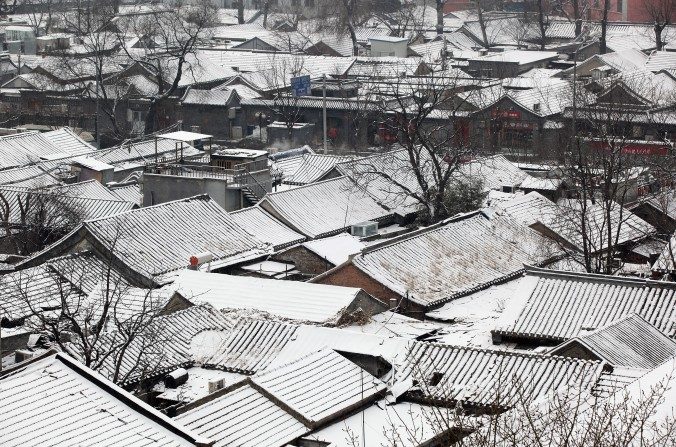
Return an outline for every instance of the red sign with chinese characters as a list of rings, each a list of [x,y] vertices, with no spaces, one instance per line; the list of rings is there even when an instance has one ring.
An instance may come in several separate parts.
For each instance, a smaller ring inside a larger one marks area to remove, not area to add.
[[[666,156],[669,152],[669,147],[665,144],[655,144],[635,142],[623,144],[621,148],[621,153],[625,154],[642,155],[647,155]],[[601,141],[592,141],[590,146],[594,149],[601,150],[610,150],[610,146],[607,142]]]
[[[521,112],[517,110],[505,110],[495,109],[491,111],[491,113],[492,118],[517,119],[521,119]]]

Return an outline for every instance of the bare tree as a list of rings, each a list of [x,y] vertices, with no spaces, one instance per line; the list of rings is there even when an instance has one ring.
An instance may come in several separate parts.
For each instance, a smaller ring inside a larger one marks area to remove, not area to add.
[[[53,272],[48,279],[34,278],[22,271],[13,277],[14,284],[7,284],[15,289],[30,312],[25,324],[27,329],[47,336],[54,346],[81,361],[87,366],[108,376],[113,382],[124,383],[132,376],[147,375],[164,361],[161,327],[155,324],[165,303],[154,289],[134,289],[113,266],[114,252],[107,259],[95,261],[79,259],[75,256],[55,259],[49,265]],[[32,290],[37,279],[41,281],[42,286],[54,290],[52,307],[48,309],[33,301]],[[114,245],[129,236],[120,225]],[[25,272],[36,272],[30,269]]]
[[[457,177],[460,167],[474,154],[474,149],[468,140],[461,112],[462,102],[456,100],[454,94],[459,88],[462,72],[457,71],[453,74],[445,73],[441,75],[433,73],[423,78],[418,78],[415,85],[403,80],[379,84],[375,95],[381,103],[380,114],[388,118],[380,124],[380,135],[384,142],[396,142],[400,149],[375,158],[367,158],[349,165],[350,174],[360,187],[367,189],[378,184],[396,202],[414,204],[429,222],[435,222],[448,216],[451,211],[446,206],[449,189]]]
[[[389,0],[321,0],[318,10],[318,25],[320,29],[333,29],[346,34],[350,37],[353,50],[352,54],[355,56],[359,55],[359,45],[357,35],[357,28],[363,25],[370,19],[379,14],[391,12],[397,9],[399,5],[395,1]]]
[[[656,50],[662,50],[665,42],[663,41],[662,34],[665,28],[670,24],[672,18],[676,12],[676,3],[672,0],[644,0],[643,5],[647,14],[654,24],[653,27],[655,35],[655,44]]]
[[[200,39],[206,38],[208,30],[215,25],[216,12],[212,2],[208,0],[201,0],[197,2],[188,2],[184,0],[173,0],[164,11],[156,14],[147,15],[140,21],[131,23],[131,27],[118,36],[122,39],[130,35],[152,40],[154,44],[154,48],[146,48],[142,57],[137,57],[125,49],[130,59],[144,67],[153,75],[159,90],[149,98],[149,105],[145,120],[145,133],[151,133],[158,128],[157,115],[158,109],[164,101],[176,92],[186,69],[190,67],[188,60],[189,56],[193,54]]]
[[[639,388],[635,383],[624,389],[622,384],[611,382],[616,391],[611,390],[608,394],[592,393],[588,390],[579,388],[577,383],[564,384],[561,389],[534,403],[529,393],[529,384],[514,377],[506,377],[488,392],[498,411],[484,409],[483,413],[461,401],[444,405],[419,407],[417,411],[393,409],[387,412],[384,436],[387,440],[383,445],[394,447],[401,445],[426,445],[432,441],[441,445],[450,445],[478,447],[525,447],[529,446],[572,447],[606,446],[627,447],[638,445],[646,447],[674,446],[676,437],[676,419],[671,408],[673,395],[673,371],[665,370],[665,374],[658,377],[656,381]],[[348,445],[361,446],[359,434],[347,432],[346,439]],[[506,412],[499,402],[506,402],[504,392],[508,387],[514,396]],[[457,393],[449,385],[435,394],[441,397]],[[424,391],[431,386],[428,380],[416,380],[416,386]]]
[[[276,120],[283,122],[287,130],[289,141],[292,139],[294,126],[302,119],[302,111],[298,104],[300,97],[292,95],[289,87],[291,78],[305,73],[304,58],[284,55],[278,57],[273,54],[270,57],[270,62],[268,66],[264,67],[260,67],[260,73],[263,78],[272,92],[272,102],[268,102],[268,108],[272,117]]]
[[[49,189],[7,187],[0,188],[0,218],[5,234],[5,238],[11,241],[17,254],[28,255],[44,248],[77,226],[83,219],[84,211],[77,199],[63,194],[62,189],[57,187]]]
[[[605,54],[607,51],[607,38],[608,18],[611,5],[611,0],[603,0],[603,4],[602,14],[600,22],[601,29],[600,42],[600,54]]]

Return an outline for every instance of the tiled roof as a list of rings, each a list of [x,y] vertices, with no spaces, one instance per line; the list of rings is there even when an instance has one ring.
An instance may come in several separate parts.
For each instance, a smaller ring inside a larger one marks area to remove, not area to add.
[[[204,331],[224,331],[233,328],[233,322],[225,315],[211,306],[203,304],[194,306],[163,316],[156,317],[136,335],[127,347],[122,342],[124,337],[111,330],[98,341],[98,348],[103,353],[110,351],[110,355],[101,361],[99,373],[112,379],[115,373],[116,362],[120,361],[117,383],[132,384],[141,379],[151,379],[156,378],[179,367],[191,364],[194,359],[195,349],[191,349],[191,343],[194,337]],[[124,346],[124,352],[119,351]]]
[[[336,323],[348,308],[352,308],[360,289],[294,281],[283,281],[268,279],[199,272],[185,270],[177,277],[173,284],[177,291],[187,299],[207,302],[219,309],[248,309],[261,311],[277,317],[305,322],[312,322],[328,324]]]
[[[253,383],[298,414],[306,425],[314,428],[366,403],[385,391],[385,384],[352,362],[331,349],[322,349],[285,365],[269,369],[252,377]]]
[[[239,373],[252,374],[267,367],[275,358],[293,336],[299,326],[272,321],[248,320],[241,319],[232,330],[228,339],[210,359],[206,360],[205,366]]]
[[[529,268],[526,279],[514,293],[527,295],[524,306],[514,318],[492,332],[510,338],[552,341],[564,341],[570,338],[581,335],[581,331],[598,329],[620,318],[636,312],[658,329],[672,338],[676,336],[676,288],[671,283],[593,274],[573,274],[548,270]]]
[[[320,180],[335,167],[337,163],[348,161],[353,157],[329,155],[315,154],[308,154],[303,156],[302,161],[292,176],[286,177],[282,180],[285,183],[296,185],[303,185],[315,182]]]
[[[56,354],[30,364],[0,379],[0,395],[2,402],[0,409],[0,429],[3,447],[19,447],[45,445],[68,447],[76,445],[93,445],[111,447],[136,446],[140,447],[161,446],[169,447],[207,445],[208,440],[195,435],[137,398],[99,376],[94,372],[63,354]]]
[[[229,213],[233,220],[245,230],[263,242],[270,243],[275,251],[303,241],[305,240],[305,236],[293,230],[275,218],[258,206],[256,206]]]
[[[187,105],[214,106],[220,106],[224,107],[229,104],[231,98],[234,90],[200,90],[190,88],[180,100],[181,104]]]
[[[177,417],[177,421],[197,433],[214,441],[213,447],[281,447],[290,444],[293,440],[311,431],[298,420],[253,387],[246,385],[201,405]]]
[[[79,155],[91,152],[95,149],[68,129],[64,129],[42,133],[38,132],[27,132],[0,137],[0,168],[4,169],[9,168],[23,166],[36,163],[40,161]]]
[[[134,210],[101,219],[85,221],[84,226],[89,235],[129,267],[140,273],[153,276],[187,267],[191,256],[206,252],[213,254],[212,268],[234,264],[265,255],[270,248],[240,227],[228,213],[206,195],[195,197]]]
[[[286,191],[266,194],[259,205],[296,230],[310,238],[317,238],[339,233],[355,224],[372,220],[381,220],[388,217],[389,213],[374,200],[359,189],[355,184],[345,177],[337,178],[307,185]]]
[[[533,230],[510,218],[495,216],[491,218],[479,211],[446,220],[436,225],[369,247],[353,258],[352,263],[366,274],[396,293],[424,306],[435,306],[458,296],[509,278],[522,272],[524,264],[541,263],[553,255],[547,251],[546,240]]]
[[[553,349],[552,353],[563,353],[566,346],[577,342],[586,347],[603,360],[615,366],[652,369],[658,366],[676,354],[676,342],[657,329],[638,314],[630,314],[590,333],[578,336]]]
[[[562,357],[496,350],[471,348],[422,342],[414,342],[397,377],[398,382],[410,379],[419,382],[423,399],[431,399],[451,403],[460,402],[471,407],[495,407],[505,409],[521,403],[547,397],[552,392],[570,387],[578,387],[584,390],[591,390],[602,372],[603,363]]]
[[[32,165],[18,168],[8,169],[0,171],[0,184],[12,184],[26,186],[40,187],[54,185],[60,183],[57,179],[49,174],[39,165]]]
[[[674,235],[664,247],[658,258],[651,269],[657,272],[672,272],[676,271],[676,235]]]
[[[15,321],[43,308],[59,308],[61,304],[61,297],[79,297],[81,293],[90,294],[99,283],[111,277],[118,286],[123,287],[126,283],[114,269],[107,275],[107,264],[101,259],[90,252],[83,252],[53,259],[45,264],[10,273],[0,276],[0,292],[2,296],[0,303],[0,317]]]
[[[37,190],[9,185],[0,186],[0,195],[6,202],[9,212],[0,211],[0,218],[11,224],[21,225],[25,216],[21,214],[31,210],[47,213],[43,225],[59,226],[65,225],[69,230],[84,220],[100,218],[131,210],[136,204],[121,200],[97,181],[93,180],[82,184],[56,186],[46,190]]]

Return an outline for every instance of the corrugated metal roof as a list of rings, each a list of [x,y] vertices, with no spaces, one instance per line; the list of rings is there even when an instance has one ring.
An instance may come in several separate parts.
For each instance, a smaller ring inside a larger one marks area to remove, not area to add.
[[[0,409],[0,430],[3,447],[19,447],[43,445],[70,447],[76,445],[91,445],[117,447],[128,446],[195,446],[197,442],[208,442],[182,427],[140,400],[97,375],[92,371],[61,354],[57,354],[31,364],[16,372],[0,379],[0,395],[2,402]]]
[[[214,441],[214,447],[282,447],[310,431],[301,422],[251,386],[246,385],[202,405],[178,416],[176,420],[195,432]]]
[[[311,238],[317,238],[342,232],[354,224],[372,220],[381,220],[387,218],[390,214],[370,197],[363,192],[351,181],[345,177],[338,178],[299,187],[291,190],[267,194],[260,202],[260,206],[282,220],[301,233]]]
[[[305,424],[314,428],[374,399],[386,390],[386,384],[331,349],[322,349],[285,365],[269,369],[263,373],[252,376],[252,382],[302,417]]]
[[[258,206],[255,206],[230,213],[232,219],[245,230],[263,242],[270,243],[275,251],[306,240],[304,235],[296,232],[275,218]]]
[[[658,329],[672,338],[676,336],[676,288],[673,283],[652,281],[641,279],[592,274],[571,273],[529,268],[525,279],[515,293],[524,294],[528,297],[523,308],[508,322],[493,331],[494,334],[523,339],[562,341],[580,335],[582,330],[595,330],[631,313],[637,313]]]
[[[360,290],[358,288],[334,286],[294,281],[280,281],[273,279],[268,279],[199,272],[186,270],[177,277],[173,284],[178,292],[187,299],[207,302],[219,309],[249,309],[261,311],[276,316],[295,320],[329,324],[337,322],[347,308],[352,305]]]
[[[490,217],[480,212],[473,212],[444,221],[438,224],[368,248],[353,258],[352,263],[366,274],[396,293],[424,306],[434,306],[476,289],[506,279],[523,271],[523,265],[543,262],[551,257],[546,240],[535,231],[510,218],[499,216]]]
[[[215,265],[225,266],[263,256],[270,251],[270,247],[257,239],[240,227],[228,213],[206,195],[195,197],[129,211],[101,219],[85,221],[84,226],[88,233],[105,247],[114,251],[114,255],[129,267],[140,273],[146,273],[152,276],[187,267],[191,256],[206,252],[213,254],[212,269]]]
[[[676,341],[672,340],[649,323],[642,317],[637,314],[632,313],[590,333],[578,336],[553,349],[552,354],[560,353],[571,343],[580,343],[602,359],[615,366],[652,369],[658,366],[676,354]]]
[[[444,345],[434,343],[414,342],[397,377],[397,382],[409,379],[416,380],[419,384],[423,398],[438,400],[449,403],[460,402],[470,406],[507,408],[527,402],[546,397],[555,391],[571,387],[578,387],[584,390],[591,390],[601,374],[604,363],[573,359],[563,357]]]

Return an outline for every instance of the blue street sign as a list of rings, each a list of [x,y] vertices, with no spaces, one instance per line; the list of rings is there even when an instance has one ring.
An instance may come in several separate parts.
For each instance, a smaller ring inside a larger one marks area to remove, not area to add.
[[[309,74],[304,76],[300,76],[291,78],[291,88],[294,96],[307,96],[311,94],[311,82]]]

